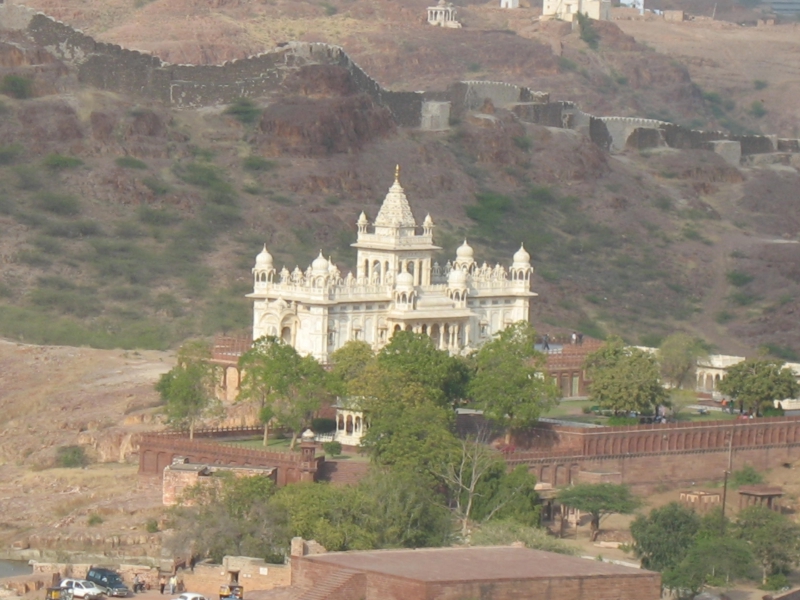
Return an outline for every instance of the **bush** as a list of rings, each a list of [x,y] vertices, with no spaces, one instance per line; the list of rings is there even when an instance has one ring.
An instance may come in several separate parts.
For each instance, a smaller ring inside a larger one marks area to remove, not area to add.
[[[335,419],[325,418],[313,418],[311,424],[311,429],[316,433],[330,433],[336,431],[336,423]]]
[[[159,532],[159,525],[157,519],[149,519],[146,523],[145,528],[147,532],[152,534]]]
[[[33,93],[33,81],[27,78],[16,75],[6,75],[3,79],[0,85],[0,92],[18,99],[26,99],[32,97]]]
[[[767,111],[763,105],[760,101],[754,101],[751,105],[749,112],[752,116],[756,118],[760,118],[766,115]]]
[[[133,157],[127,156],[116,158],[115,163],[119,166],[124,168],[141,169],[147,169],[148,167],[146,163],[140,160]]]
[[[754,277],[746,273],[738,271],[729,271],[726,275],[728,282],[732,285],[736,287],[742,287],[748,284],[753,281]]]
[[[342,454],[342,444],[336,441],[332,441],[330,442],[326,442],[322,444],[323,449],[325,452],[327,454],[334,457],[338,456]]]
[[[754,88],[757,90],[762,90],[768,87],[768,82],[764,80],[754,80]]]
[[[43,166],[54,171],[58,171],[77,167],[83,164],[83,161],[75,157],[67,156],[56,153],[54,153],[47,156],[42,162]]]
[[[764,482],[762,474],[755,470],[750,464],[741,469],[732,473],[730,481],[731,484],[735,489],[743,485],[756,485]]]
[[[73,221],[48,224],[45,229],[45,233],[53,236],[73,239],[97,235],[101,233],[98,223],[94,221],[84,220],[79,221]]]
[[[165,183],[156,177],[150,176],[142,179],[142,183],[151,190],[154,194],[159,195],[164,195],[170,191],[170,187]]]
[[[580,29],[580,37],[591,49],[597,49],[599,43],[600,37],[596,30],[593,28],[591,20],[588,16],[582,13],[576,13]]]
[[[558,64],[559,70],[564,71],[576,71],[578,67],[577,63],[570,59],[563,56],[559,56],[558,59]]]
[[[7,165],[13,163],[22,150],[21,146],[17,144],[12,144],[10,145],[0,146],[0,165]]]
[[[85,454],[83,447],[75,445],[60,446],[56,451],[55,466],[63,468],[79,468],[88,465],[88,459]]]
[[[632,417],[617,416],[613,416],[608,418],[608,426],[630,426],[639,424],[638,418]]]
[[[277,163],[259,156],[252,155],[247,157],[243,160],[242,165],[245,170],[257,172],[262,172],[269,171],[277,167]]]
[[[766,591],[776,591],[781,590],[790,586],[789,582],[786,575],[782,573],[776,573],[767,576],[766,582],[759,588]]]
[[[723,310],[716,314],[714,319],[716,323],[723,325],[732,321],[736,316],[728,311]]]
[[[77,198],[67,195],[44,192],[35,196],[33,200],[33,205],[37,208],[61,216],[74,216],[80,213],[80,207]]]
[[[146,225],[159,226],[168,226],[178,223],[181,219],[180,214],[168,209],[159,209],[143,206],[138,209],[137,214],[139,221]]]
[[[250,124],[254,123],[260,118],[262,111],[253,101],[246,98],[237,98],[232,104],[225,109],[224,113],[232,116],[244,124]]]
[[[102,524],[104,520],[99,514],[95,513],[91,513],[86,521],[89,526],[94,526]]]

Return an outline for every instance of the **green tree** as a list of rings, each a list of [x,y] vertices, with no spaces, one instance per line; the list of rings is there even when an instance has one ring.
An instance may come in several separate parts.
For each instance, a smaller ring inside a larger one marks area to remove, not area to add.
[[[225,555],[240,555],[260,557],[271,562],[282,562],[289,544],[288,516],[285,510],[271,504],[270,499],[275,492],[274,484],[269,478],[261,476],[239,478],[226,473],[207,482],[186,489],[178,505],[169,511],[170,526],[173,532],[164,545],[174,552],[183,555],[189,554],[209,557],[219,563]]]
[[[634,553],[640,558],[643,568],[664,572],[677,566],[686,556],[691,548],[700,527],[700,518],[690,509],[674,502],[663,507],[652,510],[648,516],[639,515],[631,524],[630,531],[634,541]]]
[[[768,576],[789,568],[800,560],[800,527],[785,516],[762,506],[752,506],[741,511],[738,516],[735,529],[736,535],[747,543],[762,568],[762,583],[766,584]]]
[[[577,484],[559,491],[558,498],[560,503],[591,514],[591,537],[592,541],[596,540],[600,530],[600,521],[603,516],[614,513],[625,514],[630,514],[641,505],[640,500],[632,494],[628,486],[608,483],[598,484]]]
[[[374,471],[356,486],[335,487],[324,484],[305,483],[288,485],[277,493],[273,503],[278,509],[288,511],[291,534],[318,541],[330,551],[387,548],[438,546],[446,544],[451,526],[450,516],[437,492],[423,480],[411,473],[388,471]]]
[[[727,586],[731,580],[745,576],[751,571],[754,565],[753,556],[747,543],[742,540],[724,536],[706,538],[698,538],[692,546],[683,560],[675,567],[664,573],[663,583],[667,588],[682,590],[690,590],[694,595],[702,591],[703,587],[711,582],[724,582]]]
[[[453,418],[452,411],[428,401],[424,400],[418,403],[386,405],[376,412],[367,407],[366,413],[369,417],[369,427],[361,440],[361,445],[370,455],[371,460],[378,465],[388,466],[398,470],[409,471],[428,478],[435,477],[441,465],[449,463],[457,451],[457,438],[452,434]]]
[[[214,392],[216,380],[213,366],[210,362],[210,351],[207,344],[197,341],[186,343],[178,352],[177,365],[161,376],[155,387],[165,405],[164,409],[169,423],[180,426],[187,426],[192,440],[196,421],[217,409],[219,405]]]
[[[773,401],[796,397],[800,391],[796,378],[791,369],[784,367],[783,361],[761,358],[752,358],[741,362],[729,368],[725,377],[719,383],[719,389],[722,393],[730,396],[739,402],[742,407],[757,414],[771,406]]]
[[[406,331],[394,333],[389,343],[380,350],[377,357],[379,366],[397,372],[402,372],[409,383],[415,383],[427,389],[429,398],[438,404],[445,405],[463,397],[467,382],[468,372],[462,358],[452,356],[446,351],[437,349],[430,336]]]
[[[493,468],[479,483],[476,489],[476,498],[473,509],[473,517],[475,521],[485,523],[496,520],[515,522],[525,526],[538,526],[540,521],[540,507],[536,490],[536,477],[528,471],[527,467],[521,465],[509,472],[504,460],[502,464],[496,463]]]
[[[348,400],[355,407],[363,411],[369,426],[361,441],[361,447],[365,449],[375,464],[402,469],[408,469],[429,477],[446,463],[458,444],[452,432],[454,414],[451,409],[437,402],[443,397],[440,391],[409,377],[407,372],[395,366],[376,361],[366,366],[360,376],[350,382],[349,388],[351,395]]]
[[[591,383],[590,400],[603,408],[624,413],[634,411],[642,413],[651,411],[667,400],[668,394],[662,385],[659,367],[654,355],[636,348],[626,346],[620,338],[615,337],[610,339],[598,350],[587,357],[586,366]]]
[[[474,356],[476,371],[469,384],[468,391],[470,397],[481,410],[486,418],[511,430],[528,428],[535,424],[542,412],[557,404],[560,397],[560,390],[544,372],[545,356],[534,350],[536,332],[526,322],[519,322],[504,329],[492,340],[483,345]]]
[[[681,388],[688,384],[694,390],[694,371],[698,359],[707,356],[707,352],[700,340],[684,333],[677,333],[666,337],[659,347],[657,355],[663,379],[675,388]]]
[[[330,355],[331,369],[331,379],[332,391],[341,396],[349,394],[348,385],[354,380],[361,376],[368,365],[372,364],[377,359],[371,347],[367,342],[356,340],[351,340],[335,351]]]
[[[327,396],[328,383],[325,371],[312,356],[301,357],[294,348],[274,336],[265,336],[255,341],[252,348],[240,357],[239,365],[243,373],[240,385],[239,400],[256,402],[259,406],[260,416],[265,424],[265,440],[267,435],[267,425],[273,416],[278,422],[292,431],[291,449],[295,446],[298,436]]]

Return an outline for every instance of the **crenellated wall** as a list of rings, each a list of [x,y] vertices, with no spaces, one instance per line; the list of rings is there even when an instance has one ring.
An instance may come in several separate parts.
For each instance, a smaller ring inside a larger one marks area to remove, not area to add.
[[[385,89],[350,58],[341,47],[323,43],[289,42],[264,53],[218,65],[183,65],[166,63],[154,56],[97,41],[72,27],[21,5],[0,1],[0,29],[25,31],[31,39],[76,69],[79,81],[97,88],[156,101],[172,106],[189,108],[229,103],[240,97],[264,97],[282,91],[287,76],[308,65],[337,65],[347,70],[357,91],[368,95],[373,101],[389,110],[395,122],[400,126],[439,130],[446,129],[450,115],[458,119],[466,112],[480,109],[488,99],[494,106],[510,109],[523,121],[550,127],[584,130],[597,145],[615,152],[631,147],[639,149],[663,145],[680,149],[724,149],[726,160],[732,160],[736,153],[728,146],[713,146],[711,141],[739,142],[742,156],[776,152],[800,152],[800,140],[758,135],[737,136],[720,132],[694,130],[657,120],[623,117],[597,117],[581,112],[572,102],[550,102],[549,94],[504,82],[464,81],[455,83],[443,92],[394,91]],[[444,105],[437,103],[450,103],[450,113]]]
[[[510,466],[527,465],[540,481],[560,486],[580,481],[596,479],[598,475],[614,476],[615,480],[643,490],[649,490],[662,484],[679,485],[720,479],[729,465],[735,470],[747,464],[759,470],[767,470],[800,459],[800,417],[775,417],[732,421],[690,422],[619,427],[572,427],[542,423],[536,427],[527,439],[531,449],[510,454],[506,458]]]

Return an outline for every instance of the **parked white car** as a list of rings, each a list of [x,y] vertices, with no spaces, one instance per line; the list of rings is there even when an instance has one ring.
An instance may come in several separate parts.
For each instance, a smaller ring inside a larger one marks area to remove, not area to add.
[[[178,596],[177,596],[175,600],[209,600],[201,594],[189,592],[185,592]]]
[[[60,588],[64,590],[68,590],[74,598],[79,598],[87,600],[95,600],[101,598],[105,592],[95,584],[87,580],[73,579],[63,579],[60,584]]]

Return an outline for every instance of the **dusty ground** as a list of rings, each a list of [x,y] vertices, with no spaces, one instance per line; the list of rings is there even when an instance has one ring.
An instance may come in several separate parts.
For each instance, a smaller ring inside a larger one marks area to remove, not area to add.
[[[136,433],[155,428],[153,408],[158,398],[153,386],[159,375],[172,367],[173,358],[171,353],[107,351],[83,348],[45,347],[0,341],[0,540],[10,542],[38,536],[43,538],[42,547],[52,547],[60,538],[64,546],[76,549],[95,547],[112,535],[120,536],[117,545],[147,542],[142,537],[145,521],[160,514],[160,489],[140,484],[136,475],[138,465],[128,462]],[[57,447],[77,444],[85,447],[91,458],[103,462],[84,469],[50,469]],[[93,527],[86,525],[91,514],[98,514],[104,523]]]

